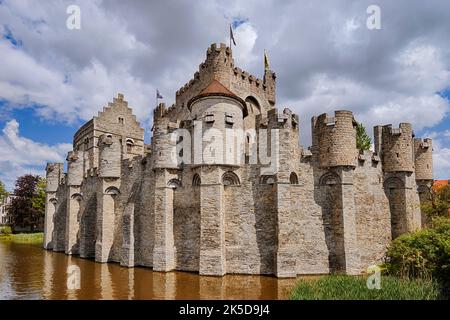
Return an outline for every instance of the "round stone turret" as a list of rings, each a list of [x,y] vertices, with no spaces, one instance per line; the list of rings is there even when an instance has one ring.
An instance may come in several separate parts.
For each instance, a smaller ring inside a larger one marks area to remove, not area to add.
[[[334,117],[326,114],[323,114],[318,117],[313,117],[313,149],[318,156],[319,166],[323,168],[342,166],[356,166],[357,160],[356,137],[356,122],[351,111],[346,111],[342,110],[334,112]]]
[[[98,145],[100,150],[99,155],[99,176],[105,178],[119,178],[121,173],[122,147],[122,145],[118,138],[110,134],[105,134],[100,136]]]
[[[428,138],[424,139],[425,140],[419,139],[414,139],[414,150],[415,168],[415,172],[416,180],[433,180],[433,172],[432,149],[432,140]]]
[[[200,94],[193,98],[188,103],[188,107],[191,112],[191,116],[197,128],[201,123],[202,133],[202,141],[203,159],[202,163],[213,164],[238,164],[242,159],[244,151],[244,144],[237,139],[243,139],[244,115],[245,102],[230,91],[219,82],[214,79]]]
[[[227,47],[224,43],[217,44],[213,43],[207,51],[206,60],[204,64],[204,68],[209,72],[214,73],[214,78],[224,83],[229,83],[231,74],[231,71],[234,66],[234,62],[232,56],[231,48]]]
[[[176,145],[176,136],[171,134],[169,131],[170,123],[169,117],[167,117],[167,110],[164,103],[160,103],[154,111],[153,124],[153,134],[151,142],[152,157],[153,165],[154,168],[177,168]]]
[[[407,123],[400,123],[399,128],[393,128],[392,125],[387,125],[382,127],[382,139],[381,148],[383,168],[385,172],[414,172],[413,141],[413,133],[411,124]]]

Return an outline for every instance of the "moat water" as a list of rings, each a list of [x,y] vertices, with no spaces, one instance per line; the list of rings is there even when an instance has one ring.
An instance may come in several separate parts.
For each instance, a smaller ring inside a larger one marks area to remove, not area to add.
[[[154,272],[149,268],[126,268],[114,263],[104,264],[96,263],[92,260],[68,256],[63,253],[56,253],[44,250],[41,245],[23,244],[14,243],[9,241],[0,241],[0,299],[240,299],[287,299],[290,291],[296,283],[296,279],[279,279],[268,276],[228,275],[221,277],[208,277],[186,272],[172,272],[166,273]],[[79,273],[79,282],[71,278]]]

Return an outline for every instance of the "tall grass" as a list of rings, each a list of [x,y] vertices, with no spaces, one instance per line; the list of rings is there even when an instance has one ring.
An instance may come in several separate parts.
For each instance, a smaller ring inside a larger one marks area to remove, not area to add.
[[[10,226],[3,226],[1,227],[0,228],[0,235],[8,235],[12,234],[12,230]]]
[[[39,244],[43,243],[43,233],[22,233],[18,234],[14,234],[0,235],[0,241],[11,241],[17,243],[35,244]]]
[[[364,277],[360,277],[340,275],[331,275],[312,280],[300,280],[296,287],[291,293],[289,298],[293,300],[435,300],[439,298],[439,291],[437,285],[430,280],[420,280],[422,279],[410,280],[387,276],[381,276],[381,289],[368,289],[366,283],[367,279]]]

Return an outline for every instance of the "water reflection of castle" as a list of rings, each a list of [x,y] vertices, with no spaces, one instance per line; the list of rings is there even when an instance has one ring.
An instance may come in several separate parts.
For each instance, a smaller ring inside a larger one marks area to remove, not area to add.
[[[42,298],[47,299],[194,299],[286,299],[289,291],[295,284],[295,279],[278,279],[270,277],[235,275],[228,275],[224,277],[205,277],[193,273],[177,272],[163,273],[141,268],[122,269],[118,264],[97,264],[90,260],[83,260],[49,252],[45,252],[41,274],[43,278],[42,289]],[[67,268],[71,265],[79,266],[80,273],[80,290],[67,289]]]

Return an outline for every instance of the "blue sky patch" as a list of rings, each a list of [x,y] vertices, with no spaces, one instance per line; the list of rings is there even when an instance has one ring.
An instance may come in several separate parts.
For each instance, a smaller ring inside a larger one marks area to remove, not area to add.
[[[241,25],[249,21],[249,19],[247,18],[237,17],[233,17],[232,20],[232,24],[231,22],[233,29],[239,28],[238,27]]]
[[[16,47],[18,47],[22,46],[22,41],[15,38],[11,30],[7,25],[3,25],[3,34],[2,32],[3,39],[5,39],[8,41]]]
[[[0,127],[3,129],[8,121],[15,119],[17,120],[20,126],[19,131],[20,136],[30,139],[37,142],[52,145],[63,143],[72,143],[73,136],[77,130],[82,125],[81,121],[75,124],[70,124],[46,120],[38,117],[34,108],[15,109],[0,115]],[[0,101],[0,108],[2,107],[2,103]]]

